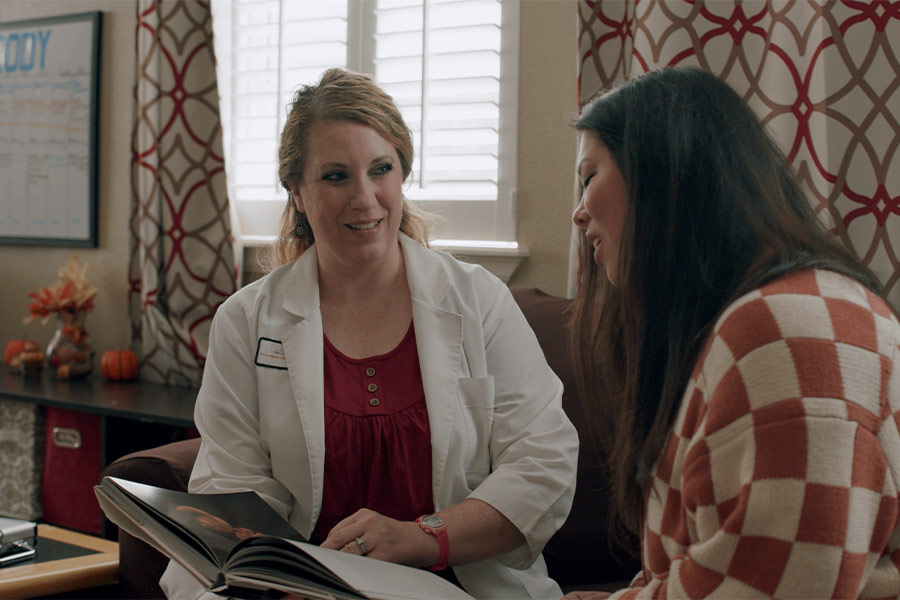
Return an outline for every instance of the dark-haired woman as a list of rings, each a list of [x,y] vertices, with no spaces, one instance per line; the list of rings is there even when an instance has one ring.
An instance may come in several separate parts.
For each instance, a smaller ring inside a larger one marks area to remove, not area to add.
[[[614,509],[610,527],[620,540],[639,540],[643,571],[614,597],[783,597],[798,598],[898,597],[900,593],[900,528],[897,521],[900,472],[900,325],[873,275],[827,235],[817,222],[786,160],[744,101],[722,81],[698,69],[674,68],[648,73],[591,100],[575,123],[581,140],[577,167],[582,196],[573,218],[583,235],[574,342],[583,398],[593,411],[598,442],[608,445]],[[608,414],[590,403],[594,387],[616,399]]]

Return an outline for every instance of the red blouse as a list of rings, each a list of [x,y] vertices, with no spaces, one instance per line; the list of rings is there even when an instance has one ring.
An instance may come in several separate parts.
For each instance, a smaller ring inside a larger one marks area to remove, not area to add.
[[[336,524],[361,508],[367,508],[392,518],[409,521],[433,511],[430,431],[413,324],[397,348],[386,354],[362,359],[349,358],[336,349],[326,337],[324,341],[325,463],[322,508],[311,539],[320,544]]]

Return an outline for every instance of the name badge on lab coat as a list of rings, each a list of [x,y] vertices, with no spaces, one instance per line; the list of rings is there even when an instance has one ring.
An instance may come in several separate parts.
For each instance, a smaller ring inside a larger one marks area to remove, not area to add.
[[[267,338],[259,338],[256,353],[255,364],[266,367],[284,370],[287,370],[286,357],[284,351],[282,341],[274,340]]]

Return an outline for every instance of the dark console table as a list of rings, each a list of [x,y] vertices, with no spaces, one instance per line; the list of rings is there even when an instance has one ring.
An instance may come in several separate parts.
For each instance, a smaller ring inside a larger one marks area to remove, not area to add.
[[[40,377],[28,377],[12,374],[3,368],[3,374],[0,378],[0,398],[25,402],[111,417],[117,417],[144,422],[187,427],[193,427],[193,412],[198,389],[137,381],[121,382],[107,382],[98,376],[80,380],[55,380],[46,372]]]
[[[196,436],[193,418],[197,389],[137,381],[109,383],[99,376],[70,381],[54,379],[47,370],[40,376],[30,377],[12,374],[0,366],[0,400],[34,404],[47,417],[46,436],[56,435],[51,424],[50,409],[61,409],[78,415],[58,416],[67,413],[53,412],[54,423],[72,419],[79,422],[79,431],[95,440],[99,437],[99,448],[96,442],[77,450],[58,450],[53,446],[54,458],[70,452],[78,452],[66,457],[67,468],[53,470],[48,465],[55,464],[50,455],[52,444],[47,440],[47,453],[44,457],[45,471],[42,485],[46,496],[48,489],[52,489],[55,497],[81,494],[84,503],[96,504],[92,489],[104,467],[119,457],[129,453]],[[44,519],[50,523],[74,529],[90,530],[50,509],[44,501]],[[103,534],[110,537],[115,533],[106,520],[102,522]],[[95,507],[95,519],[99,519],[99,507]]]
[[[195,435],[193,414],[198,389],[138,381],[120,382],[107,382],[98,375],[80,380],[55,380],[46,370],[41,377],[28,377],[12,374],[4,369],[0,381],[0,398],[58,408],[86,414],[97,414],[100,418],[102,455],[100,459],[103,466],[122,455]]]

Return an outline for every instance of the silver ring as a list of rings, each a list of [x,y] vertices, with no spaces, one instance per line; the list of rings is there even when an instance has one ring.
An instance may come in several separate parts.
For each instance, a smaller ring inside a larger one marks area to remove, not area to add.
[[[355,540],[355,541],[362,555],[366,555],[367,553],[367,549],[365,544],[363,540],[359,537],[358,536]]]

